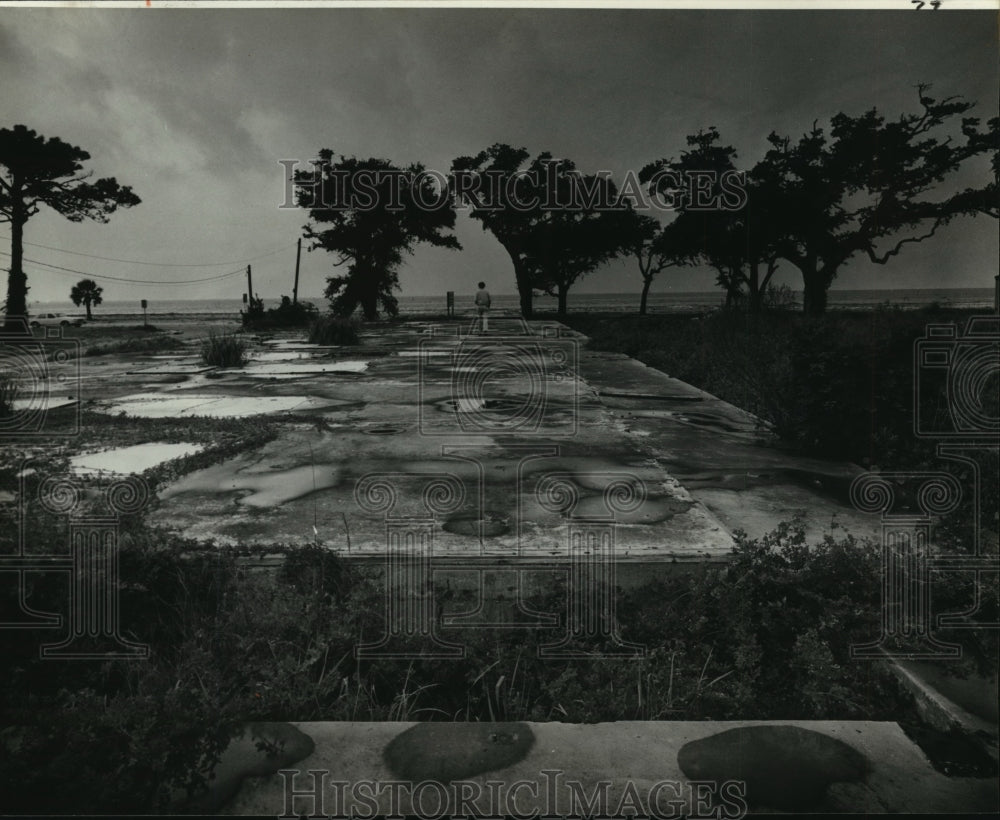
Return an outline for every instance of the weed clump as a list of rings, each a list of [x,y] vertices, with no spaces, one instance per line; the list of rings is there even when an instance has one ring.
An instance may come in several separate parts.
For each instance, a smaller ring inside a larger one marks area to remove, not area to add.
[[[207,339],[202,342],[201,349],[202,360],[207,364],[222,367],[242,367],[248,362],[247,342],[235,334],[229,332],[219,333],[211,330]]]
[[[20,386],[16,377],[12,374],[8,372],[0,370],[0,418],[5,418],[14,414],[14,404],[20,390]]]
[[[316,320],[310,328],[309,342],[313,344],[340,345],[355,345],[359,344],[358,327],[358,321],[352,318],[335,316],[323,316]]]

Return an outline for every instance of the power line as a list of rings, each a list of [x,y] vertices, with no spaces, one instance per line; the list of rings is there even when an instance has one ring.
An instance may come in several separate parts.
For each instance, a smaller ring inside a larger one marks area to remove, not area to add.
[[[133,260],[101,256],[68,250],[31,242],[22,242],[26,245],[62,253],[106,261],[157,267],[182,268],[216,267],[240,264],[244,264],[281,253],[288,250],[291,246],[287,245],[246,259],[214,263],[204,263],[200,264],[188,263],[162,263],[139,260]],[[1,237],[6,240],[11,237]]]
[[[81,275],[98,279],[104,279],[121,282],[151,285],[170,285],[189,284],[216,281],[236,275],[244,273],[243,269],[234,270],[226,273],[203,278],[187,280],[151,280],[117,277],[89,272],[53,265],[25,257],[23,261],[49,268],[59,272],[64,272],[76,275]],[[9,253],[0,251],[0,255],[10,257]]]

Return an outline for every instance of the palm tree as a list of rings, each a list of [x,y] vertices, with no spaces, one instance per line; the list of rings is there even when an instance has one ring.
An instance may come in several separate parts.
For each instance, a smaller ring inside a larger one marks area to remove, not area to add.
[[[91,306],[101,304],[103,288],[97,285],[95,281],[91,279],[83,279],[71,288],[70,298],[78,308],[81,304],[85,305],[87,313],[87,319],[92,320]]]

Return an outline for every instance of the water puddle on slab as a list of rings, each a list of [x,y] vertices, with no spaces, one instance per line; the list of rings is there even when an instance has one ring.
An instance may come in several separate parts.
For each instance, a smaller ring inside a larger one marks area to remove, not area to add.
[[[524,723],[487,723],[428,722],[413,726],[395,737],[383,750],[383,758],[390,771],[400,779],[416,782],[431,781],[445,783],[474,777],[485,772],[502,770],[524,759],[534,744],[535,739],[530,726]]]
[[[298,350],[318,352],[323,351],[340,349],[340,346],[334,345],[325,345],[293,340],[266,340],[263,344],[277,350]]]
[[[252,363],[259,362],[308,362],[317,360],[321,357],[316,351],[296,349],[287,349],[285,350],[260,352],[253,355],[252,359]]]
[[[766,725],[736,728],[687,743],[678,751],[678,764],[687,778],[717,782],[742,781],[746,783],[746,798],[751,809],[764,807],[784,811],[802,811],[817,807],[823,802],[828,786],[835,782],[863,780],[868,770],[868,761],[863,754],[842,741],[819,732],[788,725]]]
[[[461,514],[451,517],[442,524],[442,529],[449,533],[466,536],[490,538],[505,535],[510,532],[509,517],[497,512],[488,511],[481,516],[477,514]]]
[[[499,415],[514,415],[523,409],[530,400],[522,400],[502,398],[467,398],[462,397],[455,399],[447,399],[434,403],[440,411],[450,413],[459,413],[480,412]]]
[[[358,373],[363,372],[369,367],[369,362],[362,360],[346,360],[342,361],[333,361],[302,363],[288,362],[268,362],[261,364],[250,363],[245,369],[246,375],[253,377],[265,377],[320,374],[329,373]]]
[[[73,473],[81,474],[104,472],[119,474],[130,474],[139,473],[172,459],[178,458],[199,452],[203,449],[203,445],[192,443],[158,443],[148,443],[79,455],[70,459],[70,466]]]
[[[475,399],[460,398],[456,399],[447,399],[434,403],[438,410],[449,413],[478,411],[485,409],[486,401],[482,399]]]
[[[382,424],[365,425],[358,428],[358,432],[368,435],[382,436],[395,435],[405,432],[410,428],[404,425]]]
[[[273,508],[316,491],[337,486],[341,478],[341,468],[337,464],[323,463],[267,472],[240,472],[240,464],[229,461],[185,476],[158,493],[162,501],[186,493],[225,493],[243,491],[250,491],[238,500],[238,504],[258,508]]]
[[[111,403],[104,408],[103,412],[114,414],[123,413],[130,416],[146,418],[169,418],[199,416],[218,418],[235,418],[262,414],[303,410],[327,406],[330,402],[305,396],[260,396],[188,395],[182,396],[153,393],[128,395]]]
[[[34,412],[50,411],[76,404],[78,399],[72,397],[47,395],[43,392],[29,397],[20,397],[14,398],[11,404],[12,410],[17,414],[25,413],[29,411]]]
[[[130,375],[192,375],[206,372],[214,369],[214,366],[188,360],[176,360],[178,361],[159,364],[150,367],[137,369],[126,371]]]

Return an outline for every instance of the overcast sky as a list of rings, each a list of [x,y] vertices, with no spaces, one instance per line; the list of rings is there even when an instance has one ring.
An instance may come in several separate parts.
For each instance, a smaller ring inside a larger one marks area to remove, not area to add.
[[[98,176],[114,175],[143,199],[141,206],[115,214],[109,224],[72,224],[49,212],[33,217],[26,227],[27,258],[91,273],[105,288],[105,300],[241,297],[243,278],[170,286],[124,284],[103,277],[177,282],[226,273],[253,259],[255,289],[268,301],[291,291],[295,242],[308,215],[278,208],[285,196],[282,159],[308,160],[324,147],[346,155],[381,157],[447,171],[452,159],[503,142],[570,158],[584,171],[611,170],[617,179],[655,159],[680,153],[686,135],[713,124],[739,152],[739,164],[749,167],[761,156],[769,131],[795,136],[840,111],[856,115],[873,106],[893,117],[917,108],[916,82],[932,82],[934,96],[961,95],[980,103],[973,113],[985,120],[998,113],[997,18],[993,12],[791,12],[463,9],[289,9],[105,10],[0,8],[0,126],[24,125],[84,147]],[[998,223],[984,216],[954,223],[932,242],[912,248],[883,268],[859,259],[843,272],[833,287],[991,287],[998,256]],[[486,278],[495,294],[515,292],[511,263],[498,244],[463,212],[456,225],[463,252],[419,248],[400,273],[404,296],[473,291],[475,280]],[[639,276],[631,260],[593,273],[574,292],[639,291]],[[31,301],[64,299],[79,274],[54,272],[27,262]],[[320,294],[332,260],[319,250],[303,256],[301,294]],[[663,273],[653,290],[711,290],[711,271]],[[214,267],[154,267],[71,255],[35,245],[118,259]],[[9,226],[0,225],[0,251],[9,252]],[[798,287],[797,273],[786,265],[786,281]]]

